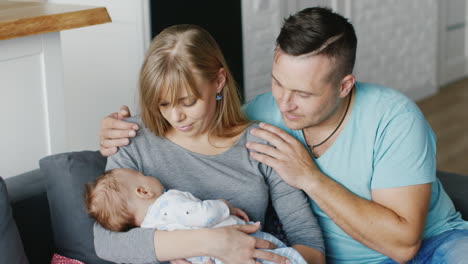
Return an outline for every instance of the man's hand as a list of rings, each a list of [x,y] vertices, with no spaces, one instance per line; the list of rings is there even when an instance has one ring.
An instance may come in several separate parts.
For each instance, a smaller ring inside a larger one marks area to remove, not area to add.
[[[136,130],[138,130],[138,126],[132,123],[123,121],[123,119],[130,117],[130,109],[124,105],[120,107],[119,112],[113,113],[106,117],[102,119],[99,132],[100,148],[100,153],[104,156],[109,156],[117,152],[117,148],[129,144],[129,137],[134,137],[136,134]]]
[[[246,147],[251,150],[250,155],[256,160],[273,168],[282,179],[288,184],[294,187],[299,188],[303,187],[306,179],[318,175],[318,170],[314,162],[311,158],[309,153],[301,143],[293,137],[279,128],[265,123],[260,123],[260,129],[252,129],[251,133],[255,136],[268,141],[272,146],[258,143],[250,142],[247,142]]]
[[[233,205],[226,200],[222,199],[221,200],[228,206],[230,213],[230,215],[233,215],[238,217],[247,222],[249,222],[250,221],[248,216],[242,209],[234,207]]]

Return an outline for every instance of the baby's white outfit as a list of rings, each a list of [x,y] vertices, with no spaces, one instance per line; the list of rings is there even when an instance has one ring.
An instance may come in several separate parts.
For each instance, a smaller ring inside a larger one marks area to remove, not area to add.
[[[241,224],[246,224],[246,222],[236,216],[230,215],[229,209],[225,202],[221,200],[207,200],[203,201],[197,198],[190,193],[172,189],[163,194],[149,207],[145,217],[141,225],[142,228],[153,228],[170,231],[174,230],[189,229],[210,228]],[[290,259],[292,263],[299,264],[306,264],[305,260],[295,249],[288,247],[282,242],[272,235],[264,232],[259,231],[250,235],[270,241],[277,245],[277,248],[273,250],[267,250],[286,257]],[[186,260],[196,264],[204,264],[208,257],[193,257]],[[222,264],[222,262],[214,258],[213,259],[216,264]],[[268,261],[258,260],[263,263],[273,263]]]

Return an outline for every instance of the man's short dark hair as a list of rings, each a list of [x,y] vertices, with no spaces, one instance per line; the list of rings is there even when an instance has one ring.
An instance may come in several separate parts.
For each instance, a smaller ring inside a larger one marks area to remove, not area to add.
[[[311,8],[307,8],[293,15],[286,19],[276,41],[277,47],[283,52],[289,55],[295,56],[308,55],[323,55],[335,61],[336,65],[331,71],[329,78],[330,81],[340,81],[346,75],[352,73],[354,66],[356,54],[357,38],[353,26],[347,19],[328,8],[320,7],[315,7]]]

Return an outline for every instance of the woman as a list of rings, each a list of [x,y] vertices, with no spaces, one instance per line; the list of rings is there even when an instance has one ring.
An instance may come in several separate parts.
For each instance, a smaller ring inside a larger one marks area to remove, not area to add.
[[[248,132],[258,126],[248,122],[241,112],[236,86],[219,48],[214,39],[204,30],[194,25],[177,25],[164,30],[153,40],[141,69],[139,90],[141,110],[141,116],[128,119],[140,127],[138,134],[131,142],[109,158],[106,169],[125,167],[137,170],[144,174],[158,178],[164,186],[190,192],[201,199],[225,199],[235,206],[245,211],[253,221],[264,221],[269,196],[292,246],[309,262],[320,263],[324,261],[324,247],[319,227],[310,209],[306,196],[299,190],[285,184],[272,169],[252,159],[244,146],[247,141],[260,141]],[[256,258],[284,264],[288,259],[258,249],[272,247],[267,241],[256,239],[248,235],[258,229],[258,225],[243,225],[212,229],[173,231],[134,229],[126,233],[112,233],[95,224],[95,245],[98,256],[116,262],[148,262],[167,261],[196,256],[213,256],[226,263],[252,263]],[[203,238],[203,243],[198,242]]]

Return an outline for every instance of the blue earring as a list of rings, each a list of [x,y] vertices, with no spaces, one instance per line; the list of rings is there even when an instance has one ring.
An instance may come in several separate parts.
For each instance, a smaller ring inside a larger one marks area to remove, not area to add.
[[[218,101],[222,99],[224,97],[219,93],[217,93],[216,96],[216,101]]]

